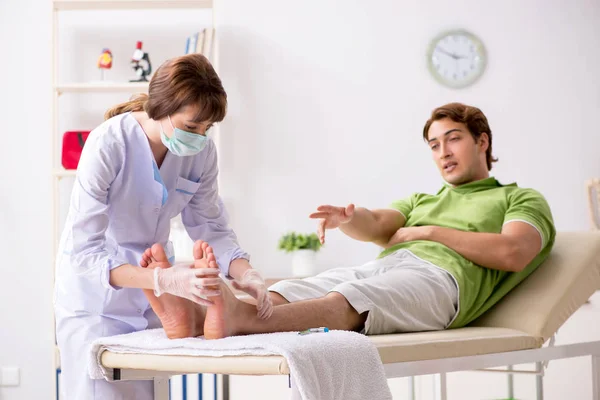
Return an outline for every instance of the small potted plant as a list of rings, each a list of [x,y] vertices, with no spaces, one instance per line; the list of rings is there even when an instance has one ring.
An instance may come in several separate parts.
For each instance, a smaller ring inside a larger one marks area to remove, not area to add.
[[[301,234],[294,232],[290,232],[283,235],[280,239],[278,247],[281,250],[293,254],[292,263],[292,277],[304,277],[316,275],[316,252],[320,250],[321,244],[316,233],[308,234]]]

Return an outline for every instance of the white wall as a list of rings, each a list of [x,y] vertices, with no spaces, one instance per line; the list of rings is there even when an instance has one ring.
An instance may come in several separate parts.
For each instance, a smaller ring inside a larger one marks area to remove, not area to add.
[[[52,269],[49,262],[52,248],[49,240],[51,225],[50,195],[51,191],[49,146],[50,98],[50,72],[48,68],[50,57],[49,35],[50,31],[50,2],[29,0],[0,1],[0,45],[3,55],[0,65],[0,119],[3,133],[2,156],[0,160],[0,251],[2,257],[0,264],[0,367],[21,367],[21,387],[0,388],[0,399],[21,399],[52,398],[54,376],[53,365],[51,289]],[[35,28],[26,28],[25,23]]]
[[[219,0],[220,72],[230,98],[230,113],[220,132],[223,192],[242,245],[253,255],[253,264],[271,277],[288,275],[290,258],[276,250],[277,239],[287,230],[313,231],[315,224],[306,217],[318,204],[355,202],[366,207],[384,207],[392,200],[416,191],[434,191],[442,185],[421,138],[422,125],[433,107],[455,99],[480,106],[487,115],[493,130],[495,154],[501,159],[493,171],[501,181],[536,187],[549,198],[559,230],[588,229],[582,181],[599,173],[596,153],[600,140],[593,127],[600,102],[600,83],[596,72],[600,63],[600,5],[595,0],[480,2],[476,1],[382,2],[306,0],[302,2]],[[0,40],[4,60],[0,64],[0,124],[5,133],[5,150],[1,159],[0,250],[6,256],[0,266],[0,365],[21,367],[22,386],[15,388],[0,388],[0,399],[50,398],[53,390],[51,296],[51,259],[50,96],[50,4],[44,0],[0,0]],[[66,18],[62,43],[67,51],[61,62],[64,73],[71,71],[75,79],[96,79],[95,63],[102,46],[110,46],[116,56],[112,79],[127,79],[131,73],[122,60],[129,58],[135,40],[144,40],[154,62],[183,52],[183,38],[203,23],[205,17],[172,12],[153,12],[143,18],[135,14],[87,14],[93,21]],[[445,28],[470,29],[482,39],[489,53],[488,71],[474,87],[459,92],[443,88],[428,76],[424,54],[430,39]],[[589,398],[590,385],[573,377],[587,372],[587,360],[551,363],[545,399]],[[106,106],[124,97],[122,96],[71,96],[61,99],[61,107],[73,109],[60,130],[97,125]],[[320,255],[321,268],[365,262],[378,252],[374,246],[352,242],[334,231]],[[460,388],[473,383],[472,374],[451,375],[451,399],[501,397],[504,378],[481,377],[481,385],[464,394]],[[520,398],[531,398],[532,381],[524,381]],[[573,339],[580,325],[565,329],[565,341]]]

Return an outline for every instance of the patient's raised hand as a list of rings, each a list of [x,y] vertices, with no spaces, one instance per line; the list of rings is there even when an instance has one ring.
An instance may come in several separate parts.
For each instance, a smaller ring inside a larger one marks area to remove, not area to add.
[[[323,244],[325,240],[325,229],[336,229],[342,224],[350,222],[354,214],[355,204],[350,204],[345,207],[340,207],[328,205],[322,205],[317,208],[317,212],[310,214],[309,218],[316,219],[320,219],[317,230],[320,242]]]

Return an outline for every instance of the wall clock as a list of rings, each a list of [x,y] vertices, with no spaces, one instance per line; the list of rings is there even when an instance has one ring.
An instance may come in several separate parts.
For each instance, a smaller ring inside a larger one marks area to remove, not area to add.
[[[453,30],[442,33],[433,39],[429,47],[427,54],[427,61],[429,69],[431,73],[437,81],[446,86],[453,88],[463,88],[473,84],[476,80],[480,78],[484,71],[487,63],[487,57],[485,48],[480,39],[471,33],[464,30]]]

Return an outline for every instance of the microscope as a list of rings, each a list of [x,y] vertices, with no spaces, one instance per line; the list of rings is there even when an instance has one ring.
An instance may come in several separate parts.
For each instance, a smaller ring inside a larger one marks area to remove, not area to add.
[[[130,82],[146,82],[148,81],[147,77],[152,73],[152,69],[148,53],[142,50],[142,42],[138,41],[131,60],[131,65],[136,75],[137,79],[131,79]]]

